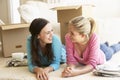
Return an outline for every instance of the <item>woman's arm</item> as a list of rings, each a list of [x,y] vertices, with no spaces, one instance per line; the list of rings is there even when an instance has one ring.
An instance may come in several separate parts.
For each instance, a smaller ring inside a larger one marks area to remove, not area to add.
[[[77,68],[73,70],[73,74],[70,75],[74,76],[84,74],[90,72],[94,69],[93,66],[88,64],[88,65],[83,66],[81,67],[77,67]]]
[[[87,73],[93,70],[93,69],[92,65],[85,65],[87,66],[83,66],[75,67],[76,66],[72,67],[70,66],[66,67],[62,73],[62,77],[70,77],[79,75]]]
[[[48,73],[53,71],[54,70],[53,67],[49,66],[47,67],[45,67],[44,70],[48,72]]]
[[[59,38],[55,35],[53,35],[52,49],[53,51],[54,57],[52,63],[49,65],[54,68],[53,69],[53,70],[57,70],[59,68],[60,64],[61,54],[62,48],[62,44]]]

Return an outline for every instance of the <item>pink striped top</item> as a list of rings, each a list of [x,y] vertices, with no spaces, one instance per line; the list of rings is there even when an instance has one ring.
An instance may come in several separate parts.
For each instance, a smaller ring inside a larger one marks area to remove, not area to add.
[[[100,46],[99,39],[95,33],[94,32],[90,38],[89,43],[88,41],[88,45],[83,53],[83,57],[81,59],[77,53],[77,51],[75,51],[74,44],[75,43],[72,43],[70,39],[69,34],[66,34],[65,38],[66,44],[67,59],[67,64],[78,64],[76,63],[87,64],[85,65],[89,64],[93,66],[93,68],[97,68],[95,67],[99,64],[103,64],[106,60],[105,59],[105,53],[104,55],[103,51],[100,50]]]

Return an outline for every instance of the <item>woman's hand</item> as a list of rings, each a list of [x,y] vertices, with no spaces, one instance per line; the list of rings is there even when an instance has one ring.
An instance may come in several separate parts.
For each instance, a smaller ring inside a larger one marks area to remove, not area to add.
[[[71,67],[66,67],[62,73],[62,77],[68,77],[72,76],[73,72],[73,68]]]
[[[72,67],[66,67],[62,73],[62,77],[70,77],[78,75],[80,70],[78,69],[76,69]]]
[[[90,65],[84,65],[86,66],[73,67],[66,67],[62,73],[62,77],[70,77],[79,75],[87,73],[92,71],[93,69],[94,68]]]
[[[42,68],[35,68],[34,71],[36,74],[36,76],[37,80],[49,80],[48,77],[48,71]]]

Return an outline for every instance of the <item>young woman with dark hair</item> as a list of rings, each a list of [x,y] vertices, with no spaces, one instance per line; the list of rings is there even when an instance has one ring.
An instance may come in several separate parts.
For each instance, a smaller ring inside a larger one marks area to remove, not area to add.
[[[64,62],[66,61],[66,57],[64,56],[64,58],[60,56],[62,55],[67,55],[66,54],[66,52],[59,38],[53,33],[53,29],[51,23],[45,19],[41,18],[37,18],[35,19],[34,19],[30,25],[29,30],[31,34],[28,38],[27,41],[27,52],[28,62],[28,66],[30,71],[35,73],[38,80],[48,80],[48,73],[50,72],[58,69],[60,65],[60,62]]]

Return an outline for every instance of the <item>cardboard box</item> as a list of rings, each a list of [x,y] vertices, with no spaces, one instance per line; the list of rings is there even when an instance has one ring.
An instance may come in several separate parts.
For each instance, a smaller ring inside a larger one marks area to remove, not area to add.
[[[59,22],[60,23],[61,37],[62,42],[65,43],[64,39],[65,41],[65,38],[64,37],[67,32],[68,22],[69,20],[77,16],[83,16],[87,17],[94,16],[92,14],[93,10],[92,12],[93,6],[94,5],[76,5],[74,6],[61,6],[52,8],[53,10],[57,10],[58,23]]]
[[[29,24],[13,24],[9,25],[4,25],[0,26],[1,41],[2,45],[1,43],[2,47],[2,52],[4,57],[10,57],[11,55],[11,53],[18,52],[24,52],[25,54],[26,50],[26,40],[28,35],[30,34],[28,28],[29,30]]]

